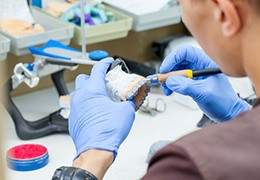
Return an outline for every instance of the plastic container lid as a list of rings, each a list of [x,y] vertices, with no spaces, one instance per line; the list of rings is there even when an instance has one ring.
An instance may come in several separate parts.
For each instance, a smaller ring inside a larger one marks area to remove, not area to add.
[[[48,153],[47,148],[41,145],[37,144],[25,144],[17,146],[16,146],[8,150],[7,153],[6,158],[8,167],[14,170],[21,171],[29,171],[38,169],[43,167],[48,164],[49,160],[49,156]]]
[[[89,58],[93,60],[100,60],[105,58],[109,56],[108,52],[101,50],[96,50],[89,53]]]

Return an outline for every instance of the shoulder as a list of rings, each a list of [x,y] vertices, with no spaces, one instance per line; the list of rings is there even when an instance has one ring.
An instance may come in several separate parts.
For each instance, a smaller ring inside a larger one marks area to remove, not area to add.
[[[151,160],[147,173],[143,178],[143,179],[147,179],[151,180],[156,179],[165,179],[165,180],[174,178],[175,179],[197,180],[202,179],[199,172],[196,167],[193,163],[192,161],[183,149],[183,148],[179,147],[174,143],[171,144],[167,146],[157,153],[155,155]]]
[[[259,139],[260,135],[260,107],[259,107],[243,113],[231,121],[211,126],[190,134],[176,141],[175,144],[179,147],[183,149],[192,161],[204,178],[205,179],[217,179],[223,177],[227,177],[230,179],[245,179],[248,174],[260,176],[260,173],[256,174],[259,171],[249,165],[254,163],[255,167],[260,167],[260,159],[259,155],[260,149],[260,143]]]
[[[149,180],[158,179],[183,179],[187,180],[204,179],[248,179],[248,177],[253,177],[250,179],[259,179],[260,175],[258,168],[260,165],[260,158],[259,154],[260,150],[260,143],[259,139],[260,135],[260,107],[259,107],[239,115],[236,119],[221,124],[213,125],[190,134],[167,146],[157,153],[155,155],[152,159],[149,166],[148,171],[144,178]]]
[[[248,111],[241,114],[239,116],[234,119],[227,122],[211,125],[208,127],[204,128],[192,133],[185,136],[179,139],[175,142],[175,144],[182,148],[186,149],[186,147],[191,147],[197,149],[204,149],[204,145],[209,145],[209,144],[213,145],[210,147],[218,146],[221,144],[228,144],[233,142],[237,140],[239,136],[241,139],[239,140],[243,140],[243,136],[244,137],[248,138],[255,135],[258,131],[256,132],[251,133],[252,128],[260,131],[260,107]]]

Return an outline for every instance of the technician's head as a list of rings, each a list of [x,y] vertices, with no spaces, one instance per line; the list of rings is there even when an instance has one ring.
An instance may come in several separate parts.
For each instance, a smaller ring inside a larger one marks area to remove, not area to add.
[[[259,35],[260,29],[260,0],[179,0],[183,11],[183,21],[187,27],[203,48],[220,66],[223,72],[233,76],[245,76],[248,72],[248,66],[250,60],[246,59],[248,53],[253,52],[252,46],[254,47],[252,43],[256,41],[254,38]]]

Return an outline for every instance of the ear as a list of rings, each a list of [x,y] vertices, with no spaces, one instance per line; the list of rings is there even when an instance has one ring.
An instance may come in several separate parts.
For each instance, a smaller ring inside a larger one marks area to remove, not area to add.
[[[237,33],[240,30],[241,26],[241,21],[238,10],[236,8],[235,4],[230,0],[212,0],[216,3],[217,7],[214,12],[215,18],[220,24],[222,28],[222,31],[225,36],[230,37]]]

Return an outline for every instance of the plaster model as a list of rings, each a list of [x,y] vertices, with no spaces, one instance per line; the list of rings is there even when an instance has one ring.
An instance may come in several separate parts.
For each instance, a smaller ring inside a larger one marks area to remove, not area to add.
[[[106,78],[106,83],[108,95],[112,100],[118,102],[123,101],[130,100],[134,97],[136,105],[136,110],[138,110],[141,105],[142,105],[150,90],[150,86],[148,85],[148,81],[142,76],[135,74],[129,74],[123,71],[120,65],[114,68],[107,73]]]

